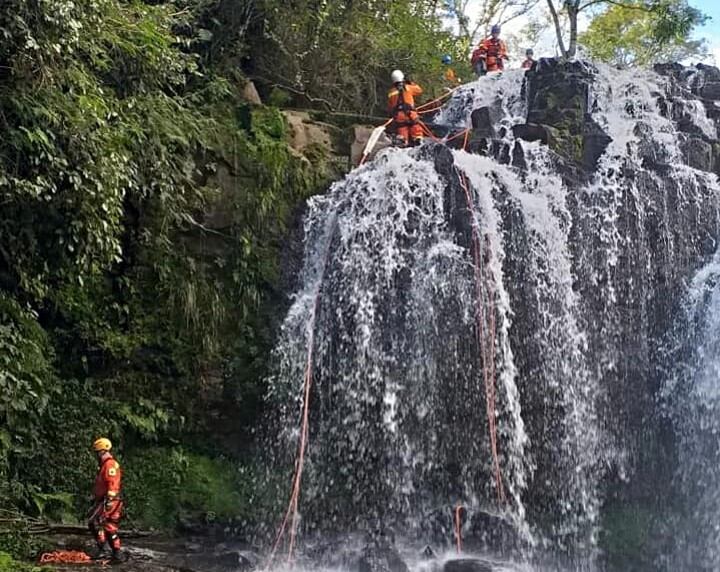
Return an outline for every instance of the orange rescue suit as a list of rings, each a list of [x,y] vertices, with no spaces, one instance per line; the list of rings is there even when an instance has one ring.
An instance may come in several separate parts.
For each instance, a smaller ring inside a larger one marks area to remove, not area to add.
[[[389,112],[392,116],[397,127],[397,135],[407,143],[411,139],[415,141],[422,139],[423,135],[422,127],[419,123],[419,116],[415,108],[415,103],[414,98],[422,94],[423,90],[420,86],[412,82],[404,82],[406,83],[397,84],[388,92],[388,108]]]
[[[122,471],[120,465],[108,452],[100,463],[93,489],[93,494],[95,501],[89,525],[95,536],[99,546],[104,545],[108,540],[113,551],[119,551],[121,546],[120,539],[118,535],[119,525],[122,516],[123,502],[120,497],[121,491]]]
[[[96,503],[106,499],[111,500],[119,496],[121,491],[121,486],[122,472],[119,463],[109,454],[101,463],[96,477],[93,491]]]
[[[498,38],[489,37],[481,41],[478,47],[473,53],[472,60],[473,65],[479,60],[485,60],[486,72],[502,71],[504,68],[504,60],[508,58],[506,45],[504,41]]]

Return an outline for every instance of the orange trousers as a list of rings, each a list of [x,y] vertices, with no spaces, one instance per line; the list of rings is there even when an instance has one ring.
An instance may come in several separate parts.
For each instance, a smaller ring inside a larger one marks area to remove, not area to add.
[[[416,123],[411,125],[399,125],[397,129],[397,133],[398,137],[404,140],[406,144],[413,140],[418,140],[423,138],[424,133],[420,124]]]

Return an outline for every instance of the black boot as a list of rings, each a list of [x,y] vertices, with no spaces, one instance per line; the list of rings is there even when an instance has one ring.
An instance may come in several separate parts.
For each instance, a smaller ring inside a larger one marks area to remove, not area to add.
[[[89,551],[88,554],[92,560],[106,560],[110,558],[112,553],[107,549],[106,544],[101,544],[103,545],[98,544],[95,548]]]
[[[127,553],[120,549],[112,550],[112,556],[109,562],[113,565],[121,564],[127,562],[128,558]]]

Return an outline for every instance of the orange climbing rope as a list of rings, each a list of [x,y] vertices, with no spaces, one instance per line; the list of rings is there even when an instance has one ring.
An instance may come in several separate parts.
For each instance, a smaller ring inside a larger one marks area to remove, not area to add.
[[[297,532],[299,498],[301,487],[301,482],[309,430],[309,404],[312,381],[312,368],[313,364],[312,357],[314,342],[314,326],[311,331],[308,346],[307,362],[304,377],[304,395],[300,439],[289,505],[277,534],[266,568],[270,566],[284,537],[289,521],[290,523],[288,555],[287,559],[288,563],[292,561]],[[317,302],[317,298],[310,323],[314,323],[314,319]]]
[[[417,107],[416,110],[419,114],[425,114],[430,113],[436,111],[440,107],[430,107],[433,105],[448,98],[454,92],[462,86],[459,86],[451,90],[450,90],[439,97],[424,104]]]
[[[454,516],[455,531],[456,541],[456,546],[457,554],[460,555],[462,551],[462,539],[461,512],[463,508],[462,504],[455,507]]]
[[[441,140],[434,135],[434,134],[424,122],[420,121],[418,121],[418,122],[422,128],[425,135],[429,137],[434,141],[435,141],[437,142]]]
[[[264,568],[268,571],[274,559],[290,523],[287,560],[288,564],[292,562],[297,535],[299,498],[301,490],[301,483],[309,435],[309,415],[311,390],[313,378],[312,373],[314,362],[313,358],[315,333],[315,324],[319,304],[322,281],[329,258],[329,247],[324,255],[321,273],[321,280],[318,284],[313,303],[308,325],[309,329],[306,364],[303,381],[303,398],[300,436],[290,498],[287,510],[280,526],[271,552]]]
[[[42,554],[39,560],[39,564],[88,564],[95,563],[106,564],[107,560],[93,561],[87,553],[80,551],[70,551],[60,550]]]
[[[476,331],[483,364],[483,378],[485,387],[486,405],[491,452],[492,456],[497,497],[499,502],[505,502],[506,498],[499,459],[497,437],[496,413],[495,360],[495,317],[493,281],[491,276],[486,276],[484,271],[483,256],[485,254],[489,260],[491,253],[489,241],[486,235],[486,247],[484,253],[481,244],[480,231],[477,222],[473,216],[472,221],[472,236],[473,254],[475,265],[475,285],[477,302],[476,319],[477,326]],[[458,178],[465,195],[469,211],[473,213],[473,203],[465,175],[458,170]]]
[[[463,136],[466,136],[470,130],[469,128],[462,130],[445,139],[444,142],[447,143],[456,139]]]

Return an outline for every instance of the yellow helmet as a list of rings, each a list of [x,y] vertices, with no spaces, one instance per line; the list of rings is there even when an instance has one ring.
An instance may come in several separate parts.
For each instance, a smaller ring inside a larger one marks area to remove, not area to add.
[[[95,452],[106,451],[110,451],[112,447],[111,441],[109,439],[102,437],[94,441],[93,445],[93,449]]]

